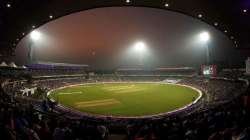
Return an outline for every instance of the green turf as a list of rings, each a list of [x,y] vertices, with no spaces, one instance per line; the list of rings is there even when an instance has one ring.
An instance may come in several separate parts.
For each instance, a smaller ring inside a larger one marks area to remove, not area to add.
[[[172,111],[184,106],[190,103],[199,96],[198,92],[190,88],[186,87],[168,84],[148,83],[108,83],[106,84],[97,84],[77,86],[60,89],[52,92],[49,96],[63,105],[84,112],[92,114],[108,115],[119,116],[134,116],[153,115],[166,112]]]

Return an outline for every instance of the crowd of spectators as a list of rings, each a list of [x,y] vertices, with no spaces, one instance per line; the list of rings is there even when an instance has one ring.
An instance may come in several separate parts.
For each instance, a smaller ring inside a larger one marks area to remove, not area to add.
[[[95,140],[101,140],[106,138],[108,134],[108,130],[106,126],[90,122],[78,120],[71,120],[52,112],[41,112],[35,109],[33,105],[27,102],[23,102],[11,99],[10,94],[6,94],[1,86],[0,97],[0,139],[7,140],[74,140],[78,139]]]
[[[195,77],[191,78],[186,78],[180,82],[180,84],[189,85],[197,88],[201,90],[205,93],[207,93],[207,102],[211,104],[225,102],[227,102],[237,97],[246,90],[248,85],[243,81],[227,79],[208,78],[200,77]]]
[[[108,139],[109,135],[116,134],[124,135],[129,140],[163,140],[167,139],[172,140],[198,140],[202,139],[217,140],[245,140],[250,139],[250,132],[249,109],[246,109],[242,101],[241,94],[247,87],[242,82],[226,80],[208,79],[199,77],[187,78],[182,79],[180,83],[193,86],[200,89],[210,96],[208,107],[203,108],[193,112],[182,114],[178,114],[155,119],[142,119],[125,121],[121,120],[116,121],[109,121],[109,119],[100,121],[86,117],[74,119],[61,112],[55,111],[46,111],[35,108],[34,104],[27,102],[23,102],[15,98],[16,92],[24,86],[38,86],[45,90],[44,93],[51,89],[57,88],[63,86],[74,84],[90,82],[107,81],[115,81],[119,78],[119,81],[135,81],[136,77],[114,77],[110,76],[107,78],[99,75],[98,79],[94,77],[87,79],[85,77],[79,78],[70,78],[43,80],[37,80],[30,83],[19,81],[12,81],[4,79],[1,79],[0,100],[0,139],[23,140],[51,140],[97,140]],[[158,81],[162,80],[161,78],[151,77],[152,81]],[[148,81],[150,78],[139,78],[141,82],[142,80]],[[12,84],[6,84],[6,81],[8,82]],[[214,103],[220,103],[213,106]]]
[[[220,71],[217,76],[220,77],[224,77],[232,79],[236,79],[240,77],[245,77],[244,73],[245,75],[245,69],[224,69]]]
[[[127,133],[130,137],[140,139],[157,139],[180,140],[203,140],[207,139],[212,140],[246,140],[250,139],[250,131],[249,110],[246,109],[242,103],[240,98],[233,101],[229,104],[193,113],[194,114],[187,115],[183,117],[178,116],[174,116],[164,119],[158,120],[160,121],[146,122],[128,125]]]
[[[167,76],[172,75],[172,76],[176,75],[180,75],[185,76],[196,75],[196,73],[197,73],[195,69],[191,68],[164,68],[148,69],[148,70],[137,68],[127,68],[125,69],[117,69],[116,73],[119,75],[159,75],[163,76],[164,75],[169,75]]]
[[[85,70],[79,69],[81,70],[76,69],[78,70],[72,69],[53,69],[49,70],[37,69],[33,69],[35,70],[30,70],[30,72],[33,76],[38,77],[47,76],[51,76],[66,75],[84,75],[86,74]]]

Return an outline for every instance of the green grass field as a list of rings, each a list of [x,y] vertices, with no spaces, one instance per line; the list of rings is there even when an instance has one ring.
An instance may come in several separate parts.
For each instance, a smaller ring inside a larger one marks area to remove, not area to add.
[[[184,106],[190,103],[200,95],[197,91],[190,88],[181,86],[168,84],[150,83],[106,83],[104,84],[100,84],[82,85],[60,89],[54,91],[48,96],[57,101],[64,106],[68,107],[84,112],[91,114],[105,115],[122,116],[135,116],[154,115],[171,111],[175,110]]]

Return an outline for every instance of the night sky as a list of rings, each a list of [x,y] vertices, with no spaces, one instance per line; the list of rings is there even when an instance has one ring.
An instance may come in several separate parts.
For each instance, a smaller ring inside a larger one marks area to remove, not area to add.
[[[238,60],[243,60],[246,58],[237,51],[236,51],[231,41],[222,33],[211,26],[196,19],[179,13],[163,10],[150,8],[128,7],[111,7],[107,8],[101,8],[84,11],[65,16],[50,22],[37,29],[42,34],[42,38],[38,41],[33,43],[34,61],[68,63],[87,64],[94,68],[104,68],[131,67],[141,65],[152,67],[170,67],[197,66],[205,62],[205,45],[198,41],[198,34],[203,31],[208,31],[211,35],[211,39],[209,43],[210,52],[212,61],[230,63],[230,65],[239,65]],[[27,36],[17,45],[15,61],[19,64],[27,64],[27,48],[31,38]],[[147,46],[147,51],[143,57],[143,63],[139,62],[138,55],[131,51],[131,47],[138,41],[143,41]]]

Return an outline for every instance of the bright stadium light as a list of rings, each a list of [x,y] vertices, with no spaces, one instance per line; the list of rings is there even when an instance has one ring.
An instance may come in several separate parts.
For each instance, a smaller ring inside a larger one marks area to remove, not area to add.
[[[209,32],[205,31],[203,33],[202,31],[199,35],[199,40],[202,44],[202,47],[203,45],[206,49],[206,63],[209,64],[210,62],[209,58],[210,59],[209,44],[210,36]]]
[[[203,32],[199,34],[199,37],[200,41],[205,43],[209,41],[210,40],[210,36],[208,32]]]
[[[38,41],[41,37],[41,33],[35,30],[33,31],[32,31],[30,36],[33,41]]]
[[[42,34],[38,31],[37,30],[33,30],[30,34],[30,42],[28,47],[29,47],[28,55],[29,59],[29,63],[33,63],[33,48],[36,42],[37,44],[40,39],[41,41],[41,38]]]
[[[131,46],[128,51],[129,52],[129,56],[130,54],[132,59],[133,58],[137,61],[138,61],[139,66],[140,65],[143,65],[145,60],[147,57],[149,53],[149,49],[147,45],[144,41],[140,40],[135,42],[134,42]]]
[[[136,43],[135,43],[134,47],[135,51],[140,52],[144,52],[146,50],[146,46],[144,42],[138,42]]]

